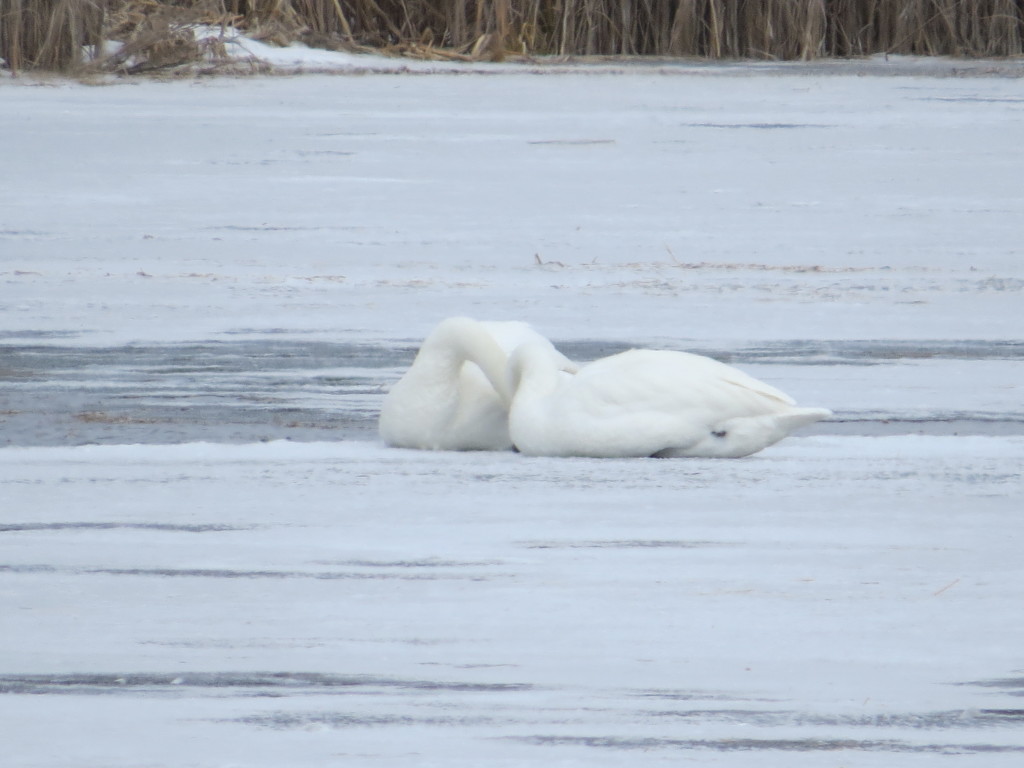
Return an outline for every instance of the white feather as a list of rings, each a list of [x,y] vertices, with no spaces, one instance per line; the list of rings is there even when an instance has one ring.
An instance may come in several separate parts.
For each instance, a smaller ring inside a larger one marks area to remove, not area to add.
[[[505,388],[505,371],[508,355],[521,344],[530,343],[546,351],[555,368],[572,371],[577,367],[554,349],[548,340],[523,322],[482,322],[462,317],[443,320],[425,339],[411,367],[391,389],[384,399],[379,420],[379,433],[387,444],[398,447],[437,450],[505,450],[513,448],[508,429],[509,396]]]
[[[604,358],[582,367],[573,378],[558,377],[556,363],[544,347],[525,343],[514,352],[509,361],[509,389],[513,396],[509,419],[511,437],[518,450],[527,455],[613,457],[739,457],[754,453],[786,437],[792,430],[832,415],[827,409],[796,407],[791,397],[741,371],[707,357],[674,351],[634,350]]]

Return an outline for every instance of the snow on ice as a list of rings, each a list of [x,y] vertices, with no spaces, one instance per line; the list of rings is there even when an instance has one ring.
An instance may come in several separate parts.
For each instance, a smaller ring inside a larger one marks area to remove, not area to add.
[[[1022,753],[1021,382],[1024,97],[1013,66],[911,61],[813,65],[417,66],[398,72],[348,56],[340,74],[83,84],[18,78],[0,81],[8,147],[0,203],[0,707],[7,766],[607,765],[1012,766]],[[835,409],[836,417],[743,461],[530,459],[511,453],[435,453],[386,449],[373,434],[373,410],[426,331],[451,314],[528,321],[581,361],[637,344],[712,353],[807,402]],[[292,49],[281,66],[325,69]]]

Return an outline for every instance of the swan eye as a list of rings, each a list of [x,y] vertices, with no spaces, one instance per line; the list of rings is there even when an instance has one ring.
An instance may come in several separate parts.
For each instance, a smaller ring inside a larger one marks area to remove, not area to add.
[[[723,430],[720,430],[716,431],[712,431],[712,435],[718,438],[723,438],[727,436],[727,431]]]

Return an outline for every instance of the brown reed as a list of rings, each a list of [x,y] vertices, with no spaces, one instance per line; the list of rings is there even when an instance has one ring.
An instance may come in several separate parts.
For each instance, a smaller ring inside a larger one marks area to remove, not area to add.
[[[188,43],[190,24],[207,23],[236,26],[259,38],[282,44],[299,39],[316,46],[375,50],[410,56],[486,59],[538,55],[581,56],[604,55],[794,60],[871,55],[877,53],[987,57],[1024,55],[1024,0],[0,0],[0,54],[12,70],[37,68],[69,71],[80,67],[105,36],[124,41],[136,60],[147,59],[154,67],[171,65],[203,54]],[[164,36],[164,55],[156,53]]]
[[[104,0],[0,0],[0,55],[12,71],[16,72],[21,69],[37,69],[63,71],[72,70],[81,64],[89,47],[96,53],[102,43],[104,30]]]

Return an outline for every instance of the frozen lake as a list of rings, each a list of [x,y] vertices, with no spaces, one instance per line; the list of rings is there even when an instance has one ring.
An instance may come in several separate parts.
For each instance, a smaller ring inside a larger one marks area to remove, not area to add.
[[[374,439],[381,396],[412,362],[417,346],[404,339],[381,343],[278,340],[271,338],[179,344],[136,344],[106,348],[62,345],[61,340],[30,337],[31,343],[0,345],[0,385],[4,398],[2,445],[17,446],[187,442],[191,441],[242,442],[274,440]],[[1012,341],[840,341],[787,340],[717,348],[691,344],[677,347],[711,356],[793,389],[812,379],[827,383],[829,401],[837,416],[804,430],[801,434],[959,434],[1024,435],[1024,422],[1016,382],[1024,355],[1024,343]],[[628,349],[630,345],[612,341],[569,341],[557,343],[571,358],[583,362]],[[992,389],[984,394],[974,391],[974,379],[962,376],[966,367],[989,378]],[[910,390],[880,402],[874,393],[897,385]]]
[[[1021,555],[1024,331],[1022,80],[980,66],[887,70],[878,61],[868,68],[668,67],[517,72],[512,66],[462,74],[267,77],[85,86],[58,81],[0,80],[9,147],[0,199],[0,718],[5,765],[22,768],[416,765],[1017,766],[1024,757],[1024,566]],[[437,320],[455,314],[530,321],[572,357],[586,361],[635,345],[699,351],[735,365],[836,416],[745,460],[555,460],[500,453],[433,453],[386,449],[375,437],[379,400]]]

